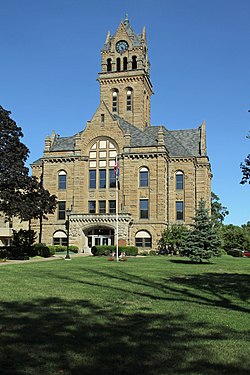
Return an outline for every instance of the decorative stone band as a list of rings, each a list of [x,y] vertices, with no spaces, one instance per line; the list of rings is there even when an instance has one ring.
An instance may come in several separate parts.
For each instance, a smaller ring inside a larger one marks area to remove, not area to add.
[[[70,215],[70,222],[75,222],[88,223],[96,224],[94,223],[99,223],[103,224],[108,223],[106,224],[115,223],[116,221],[116,214],[74,214]],[[125,222],[129,224],[132,223],[132,218],[131,214],[125,214],[123,213],[118,215],[118,221],[121,222]]]

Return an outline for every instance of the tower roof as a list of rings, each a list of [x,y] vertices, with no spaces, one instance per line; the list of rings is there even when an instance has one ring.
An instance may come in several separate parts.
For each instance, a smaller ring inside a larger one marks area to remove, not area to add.
[[[103,51],[109,51],[111,47],[111,38],[113,38],[116,34],[120,28],[124,28],[126,30],[127,34],[131,40],[132,42],[133,47],[137,47],[141,45],[142,38],[142,34],[136,34],[133,30],[130,24],[128,17],[127,13],[123,22],[122,20],[116,32],[113,36],[110,36],[110,35],[109,31],[103,48]]]

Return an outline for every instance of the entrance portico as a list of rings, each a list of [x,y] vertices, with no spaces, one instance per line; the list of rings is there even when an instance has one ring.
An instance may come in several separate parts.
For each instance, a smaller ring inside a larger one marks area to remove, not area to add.
[[[72,214],[70,216],[70,242],[77,244],[81,252],[87,253],[91,253],[91,247],[98,245],[115,245],[117,241],[116,238],[116,214],[85,214],[80,215]],[[132,219],[130,214],[123,214],[118,214],[118,241],[123,240],[123,243],[130,244],[130,232],[129,228],[132,223]]]

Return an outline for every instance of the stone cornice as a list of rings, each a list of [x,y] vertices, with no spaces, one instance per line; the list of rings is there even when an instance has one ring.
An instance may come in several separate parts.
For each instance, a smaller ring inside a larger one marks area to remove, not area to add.
[[[168,158],[167,152],[156,152],[152,153],[144,152],[129,152],[127,153],[122,153],[121,158],[124,159],[150,159],[155,158],[162,157],[166,159]]]
[[[191,163],[195,162],[196,158],[197,157],[170,157],[169,160],[170,163],[181,162],[193,162]]]
[[[109,224],[116,223],[116,214],[73,214],[71,215],[70,216],[70,222],[79,222],[83,223],[100,224],[105,224],[105,223]],[[122,213],[118,215],[118,222],[125,222],[129,224],[132,223],[132,219],[131,214],[126,214]]]
[[[67,155],[69,156],[65,155],[64,156],[60,156],[46,157],[42,159],[42,162],[47,163],[58,163],[73,162],[77,160],[80,160],[81,158],[80,156],[72,155],[73,156]]]

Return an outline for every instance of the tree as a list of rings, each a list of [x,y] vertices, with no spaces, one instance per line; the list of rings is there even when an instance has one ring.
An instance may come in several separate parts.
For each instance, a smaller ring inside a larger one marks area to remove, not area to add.
[[[43,219],[47,220],[47,214],[51,214],[55,211],[57,200],[55,195],[50,195],[49,191],[43,188],[41,179],[40,183],[37,178],[33,176],[30,180],[29,186],[27,190],[25,195],[23,196],[24,204],[26,208],[25,212],[23,212],[23,220],[27,220],[30,221],[30,219],[39,219],[40,228],[39,233],[39,243],[43,242],[42,241],[42,227]],[[31,206],[30,202],[34,202]]]
[[[234,249],[245,250],[249,249],[250,251],[250,240],[249,229],[248,225],[244,225],[241,227],[230,224],[228,225],[224,225],[222,229],[222,234],[223,246],[224,250],[228,253],[229,251]]]
[[[242,172],[243,176],[241,182],[239,183],[243,184],[247,184],[246,183],[250,184],[250,154],[248,154],[245,160],[245,164],[241,163],[240,165]],[[250,139],[250,132],[246,137]]]
[[[188,231],[187,227],[181,224],[174,224],[163,231],[162,236],[158,244],[158,248],[160,252],[164,252],[168,254],[174,254],[182,252],[185,242],[186,239],[189,231]]]
[[[186,243],[186,248],[185,253],[189,256],[191,260],[198,262],[202,262],[204,260],[208,260],[212,257],[216,257],[220,256],[220,240],[214,224],[212,220],[209,216],[208,211],[205,206],[205,200],[201,199],[197,210],[194,219],[194,223],[192,224],[192,228],[188,236]]]
[[[23,136],[21,129],[10,117],[10,112],[6,110],[0,105],[0,211],[4,212],[7,217],[18,216],[21,207],[22,197],[29,181],[28,172],[28,168],[24,166],[29,154],[29,150],[20,140]]]
[[[29,150],[20,140],[23,136],[21,128],[17,126],[16,122],[9,117],[11,113],[0,106],[0,211],[4,213],[7,218],[15,216],[23,220],[39,219],[46,218],[46,214],[54,212],[56,205],[56,197],[43,188],[42,184],[37,178],[29,176],[29,171],[25,164],[29,154]]]
[[[222,224],[225,218],[229,213],[227,207],[221,205],[220,199],[216,194],[212,192],[211,195],[211,217],[212,221],[216,224]]]

